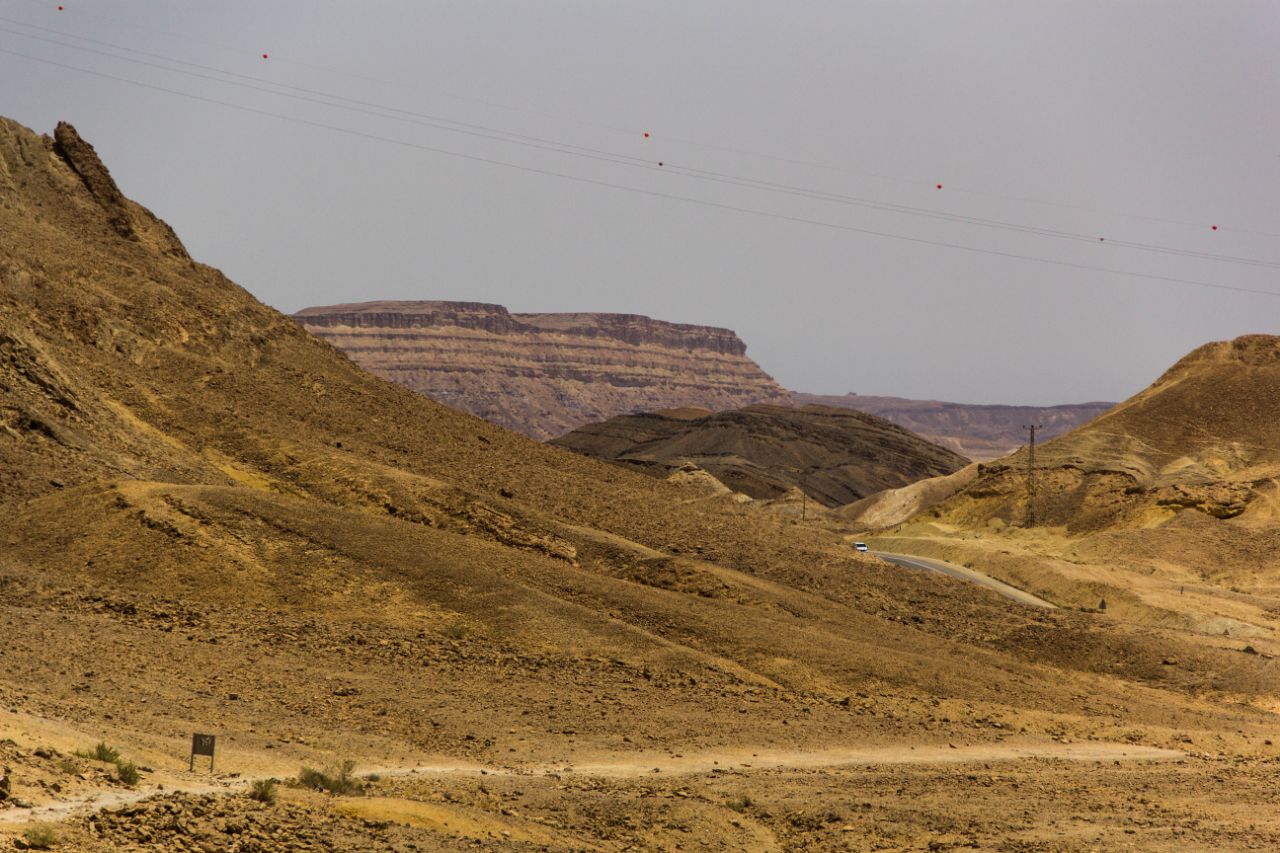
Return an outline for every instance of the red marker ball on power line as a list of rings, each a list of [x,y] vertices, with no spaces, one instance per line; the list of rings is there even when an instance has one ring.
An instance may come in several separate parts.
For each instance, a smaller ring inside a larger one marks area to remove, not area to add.
[[[61,5],[57,6],[57,8],[58,11],[63,11],[64,9],[65,8]]]
[[[936,189],[937,189],[941,190],[943,185],[939,183],[939,184],[936,185]]]
[[[1218,226],[1216,225],[1212,225],[1211,229],[1214,231],[1218,230]]]
[[[267,53],[263,53],[262,56],[263,59],[268,59],[268,55]]]
[[[644,132],[643,135],[644,138],[647,139],[651,136],[649,132]]]
[[[662,166],[664,166],[664,162],[662,161],[658,161],[658,165],[661,167]]]

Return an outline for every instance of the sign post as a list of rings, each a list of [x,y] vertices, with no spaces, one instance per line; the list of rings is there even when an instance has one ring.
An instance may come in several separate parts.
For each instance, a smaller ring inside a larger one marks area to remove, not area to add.
[[[214,762],[215,746],[216,736],[209,734],[198,734],[193,734],[190,762],[190,770],[194,771],[194,763],[196,755],[207,755],[210,760],[210,772],[214,772]]]

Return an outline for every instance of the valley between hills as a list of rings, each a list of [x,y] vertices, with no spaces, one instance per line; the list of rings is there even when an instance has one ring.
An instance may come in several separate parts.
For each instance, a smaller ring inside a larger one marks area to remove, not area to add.
[[[192,257],[169,226],[123,194],[91,146],[67,123],[48,137],[0,119],[0,767],[0,849],[84,850],[916,850],[1273,849],[1280,846],[1276,563],[1277,391],[1280,339],[1262,336],[1209,345],[1186,358],[1148,390],[1045,446],[1030,526],[1018,454],[975,464],[870,416],[860,428],[943,465],[938,475],[796,515],[785,500],[746,499],[695,462],[647,472],[536,440],[377,377],[329,342]],[[956,560],[1052,601],[1056,610],[1020,606],[976,585],[892,566],[849,546],[858,537],[880,548]],[[515,315],[501,321],[547,336],[600,323]],[[218,735],[217,767],[188,769],[193,732]],[[746,372],[744,351],[707,326],[691,333],[721,341],[716,357]],[[764,394],[785,394],[763,374],[749,373]],[[726,397],[722,409],[740,411],[761,400]],[[626,333],[667,334],[635,319]]]

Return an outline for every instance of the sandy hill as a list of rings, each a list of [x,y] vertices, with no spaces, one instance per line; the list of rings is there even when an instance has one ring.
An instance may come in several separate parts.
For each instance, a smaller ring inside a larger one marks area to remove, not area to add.
[[[960,403],[853,394],[839,395],[822,395],[792,392],[794,403],[834,406],[862,411],[884,418],[970,459],[984,461],[995,459],[1012,452],[1026,443],[1027,434],[1022,425],[1033,423],[1044,426],[1040,436],[1046,439],[1065,433],[1110,409],[1114,403],[1094,402],[1040,407]]]
[[[844,505],[872,493],[960,470],[968,461],[880,418],[846,409],[817,406],[798,408],[759,405],[717,413],[689,409],[618,416],[601,423],[585,426],[553,440],[553,444],[665,477],[685,464],[695,464],[735,491],[760,499],[773,499],[797,487],[826,507]]]
[[[1085,425],[1038,448],[1031,526],[1028,530],[1027,450],[955,475],[868,498],[841,511],[849,519],[872,528],[905,524],[890,534],[901,549],[929,549],[971,562],[976,558],[1021,584],[1081,605],[1106,600],[1132,618],[1220,633],[1227,631],[1274,643],[1280,623],[1280,426],[1280,337],[1254,335],[1202,346],[1179,361],[1148,388]],[[933,544],[908,543],[915,536]]]
[[[1235,809],[1259,795],[1271,755],[1261,743],[1276,682],[1270,660],[1167,631],[1015,606],[976,586],[888,569],[829,533],[532,441],[377,378],[188,254],[168,226],[123,196],[92,149],[65,123],[49,139],[4,119],[0,124],[0,763],[11,770],[0,806],[0,844],[37,814],[59,822],[63,850],[566,849],[789,849],[846,845],[853,839],[911,848],[945,833],[959,845],[1052,839],[1075,812],[1091,815],[1090,841],[1119,845],[1133,817],[1114,792],[1142,789],[1147,802],[1171,803],[1229,769],[1226,805],[1194,803],[1156,841],[1274,843],[1280,826],[1254,809],[1238,834]],[[247,800],[238,784],[344,758],[381,772],[368,797],[324,797],[291,787],[274,806]],[[219,777],[188,773],[186,752],[193,730],[219,735]],[[71,754],[105,738],[143,769],[136,788],[108,764]],[[1034,801],[1036,817],[990,816],[983,802]],[[1213,750],[1170,773],[1159,748]],[[982,799],[945,794],[968,777],[991,782]],[[96,809],[157,795],[116,812]]]
[[[1152,526],[1171,520],[1179,508],[1190,507],[1214,517],[1229,518],[1246,513],[1252,505],[1259,514],[1272,518],[1269,499],[1280,473],[1280,338],[1258,335],[1204,345],[1179,361],[1150,387],[1079,428],[1037,447],[1037,496],[1033,509],[1039,524],[1082,530],[1113,526]],[[994,517],[1009,523],[1025,520],[1027,449],[980,467],[980,474],[944,511],[980,523]]]
[[[363,368],[431,398],[535,438],[546,439],[617,414],[689,406],[721,410],[758,402],[787,403],[788,394],[746,356],[746,345],[729,329],[666,322],[639,315],[591,313],[511,314],[502,306],[482,303],[431,301],[406,302],[382,301],[308,308],[293,315],[305,328],[341,349]]]

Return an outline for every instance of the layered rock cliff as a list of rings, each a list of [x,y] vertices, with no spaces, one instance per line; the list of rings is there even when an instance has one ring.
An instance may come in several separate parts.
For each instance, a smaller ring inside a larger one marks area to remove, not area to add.
[[[746,346],[731,329],[670,323],[639,315],[575,313],[557,314],[512,314],[500,305],[465,302],[399,302],[386,301],[308,308],[293,315],[305,328],[336,346],[367,370],[451,406],[543,440],[619,414],[691,406],[714,410],[736,408],[755,403],[788,404],[790,395],[746,355]]]

